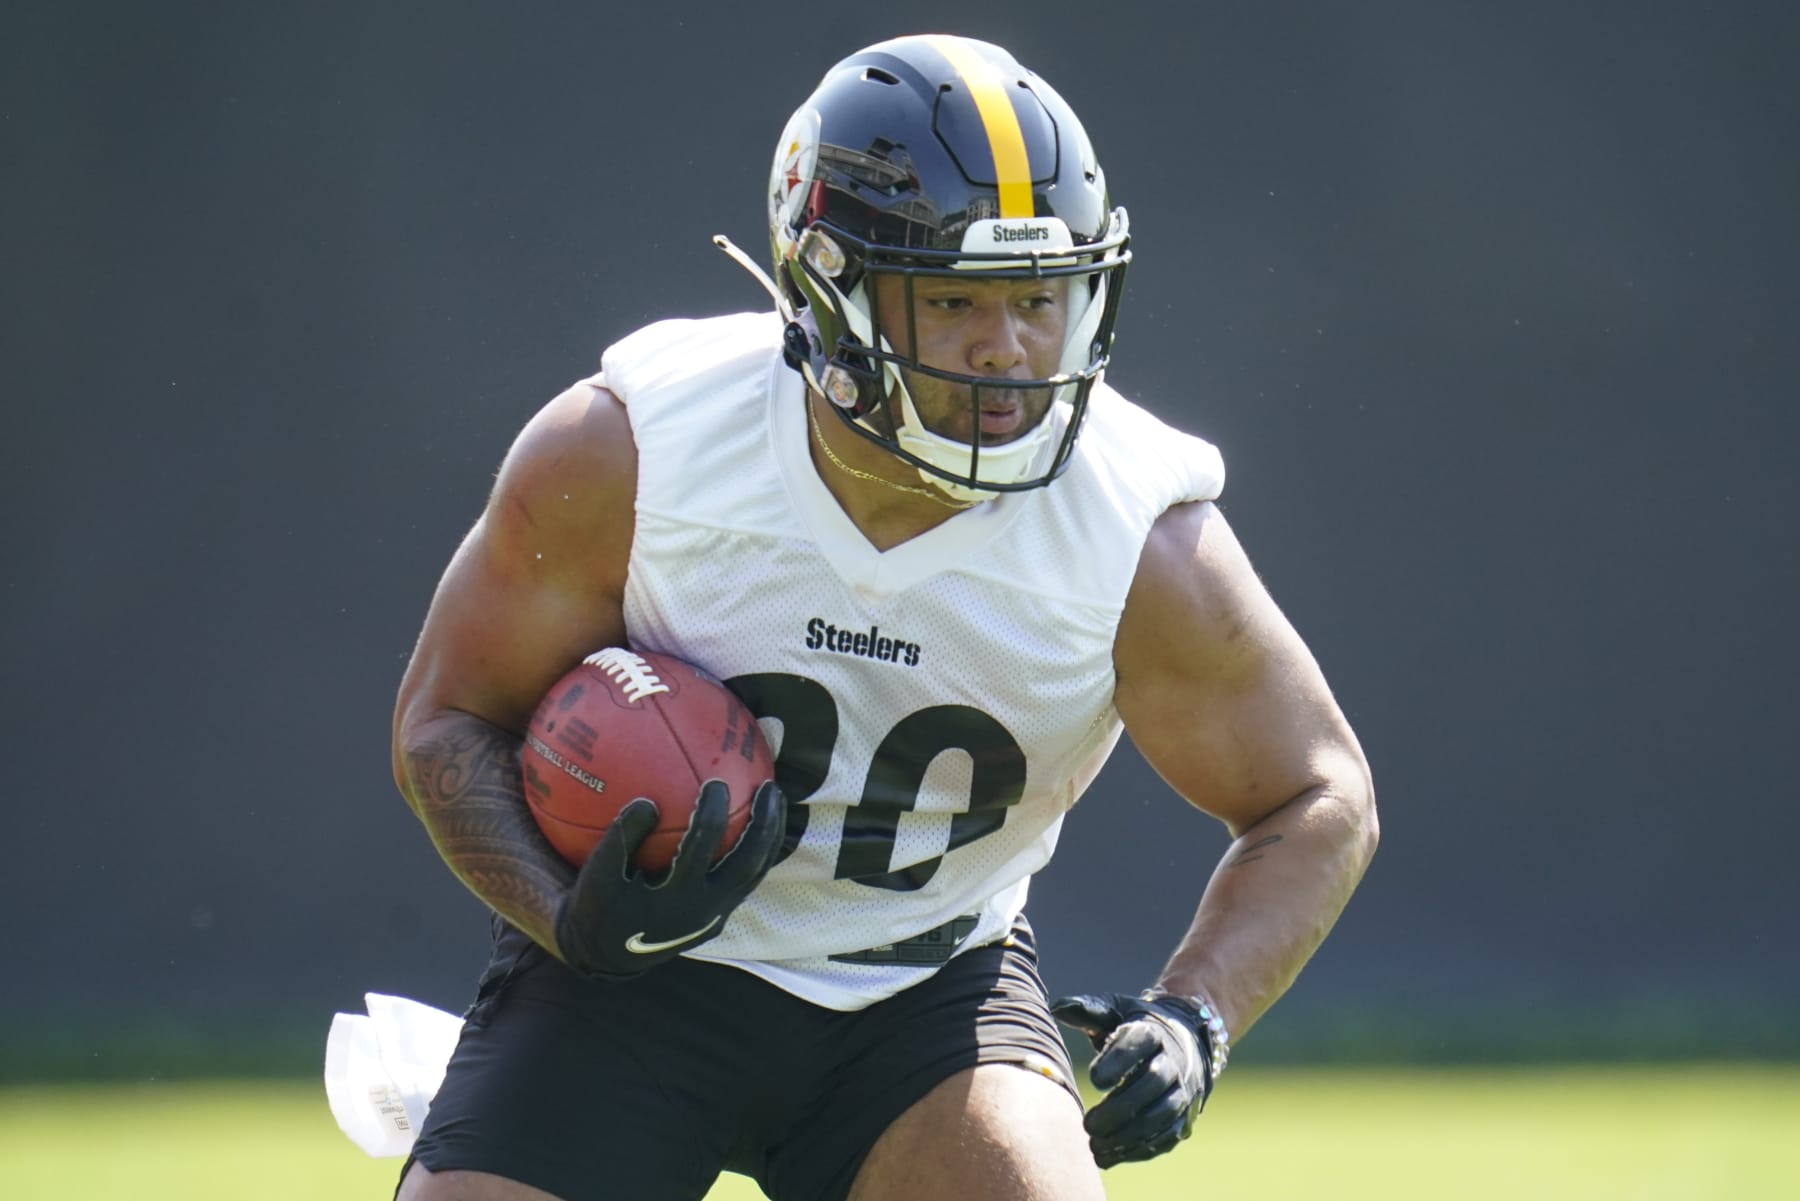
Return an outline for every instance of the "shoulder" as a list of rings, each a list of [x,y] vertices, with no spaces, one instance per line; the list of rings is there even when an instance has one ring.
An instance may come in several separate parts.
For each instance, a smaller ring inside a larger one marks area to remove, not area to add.
[[[1276,647],[1284,650],[1298,640],[1266,590],[1222,511],[1212,501],[1173,505],[1155,521],[1144,543],[1117,632],[1114,658],[1123,695],[1160,694],[1173,687],[1189,693],[1197,687],[1212,695],[1230,695],[1257,673],[1262,658]]]
[[[1144,544],[1117,633],[1114,658],[1122,691],[1141,696],[1175,686],[1189,696],[1233,697],[1272,677],[1294,678],[1299,674],[1317,674],[1311,655],[1268,591],[1222,511],[1212,502],[1174,505],[1155,522]]]
[[[1069,470],[1047,487],[1024,496],[1001,498],[1001,512],[1010,513],[1004,539],[993,539],[979,563],[963,568],[1013,588],[1036,591],[1106,611],[1109,621],[1117,621],[1143,554],[1146,537],[1171,507],[1216,498],[1223,486],[1224,470],[1218,450],[1200,438],[1180,432],[1103,384],[1094,388]],[[1069,572],[1068,563],[1080,562],[1080,572]]]
[[[629,418],[636,454],[636,512],[639,518],[654,514],[702,523],[735,522],[755,497],[784,501],[777,463],[770,450],[772,405],[780,387],[798,385],[800,377],[786,367],[780,353],[780,320],[771,313],[661,322],[635,332],[606,351],[596,380],[617,398]]]
[[[1147,409],[1127,399],[1103,383],[1094,389],[1079,448],[1095,471],[1109,478],[1111,488],[1136,496],[1159,512],[1171,504],[1216,499],[1222,491],[1226,472],[1221,454],[1212,443],[1168,424]]]
[[[1120,624],[1114,651],[1117,711],[1145,759],[1184,798],[1226,821],[1235,834],[1320,780],[1367,779],[1361,752],[1309,649],[1267,592],[1222,513],[1211,502],[1174,506],[1157,521],[1146,541]]]
[[[1222,647],[1231,642],[1238,614],[1253,594],[1262,594],[1261,584],[1219,507],[1210,500],[1172,505],[1155,520],[1145,540],[1127,604],[1122,636],[1136,634],[1153,644],[1167,629],[1184,629],[1199,637],[1194,640],[1199,646]]]
[[[623,407],[603,387],[582,382],[543,405],[518,434],[502,462],[484,510],[458,548],[437,587],[402,686],[397,721],[410,726],[448,709],[461,710],[518,734],[550,684],[593,647],[615,644],[624,634],[621,602],[634,527],[635,450]]]
[[[779,317],[771,312],[735,314],[708,318],[663,320],[644,327],[615,342],[602,354],[601,375],[610,391],[627,404],[662,387],[687,383],[713,373],[740,371],[753,362],[766,362],[768,355],[780,347],[781,325]]]
[[[506,457],[497,480],[497,489],[533,490],[544,485],[594,486],[605,481],[615,481],[621,472],[629,473],[634,465],[631,430],[626,411],[619,398],[598,379],[574,384],[542,407],[521,429]]]
[[[500,467],[484,518],[487,535],[507,557],[541,563],[547,553],[571,567],[583,558],[601,568],[615,563],[622,570],[631,535],[637,466],[636,448],[626,410],[617,397],[594,380],[573,385],[540,409],[522,428]]]

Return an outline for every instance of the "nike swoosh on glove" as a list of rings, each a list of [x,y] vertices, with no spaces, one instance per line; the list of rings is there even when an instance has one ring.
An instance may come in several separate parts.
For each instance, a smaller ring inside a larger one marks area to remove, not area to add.
[[[711,863],[726,835],[730,791],[722,781],[712,780],[703,785],[694,812],[667,873],[653,881],[631,867],[631,856],[658,825],[655,803],[641,797],[623,808],[581,869],[555,916],[554,933],[560,958],[577,973],[594,980],[615,981],[634,977],[719,935],[730,912],[747,897],[779,857],[785,829],[786,799],[773,781],[764,782],[753,797],[749,821],[733,847],[718,864]]]
[[[1211,1090],[1212,1076],[1207,1038],[1197,1030],[1198,1015],[1186,1013],[1173,998],[1145,999],[1124,994],[1071,996],[1055,1000],[1050,1011],[1062,1023],[1085,1033],[1099,1053],[1089,1066],[1090,1081],[1107,1094],[1083,1118],[1095,1162],[1102,1170],[1123,1162],[1147,1160],[1169,1151],[1189,1136]]]

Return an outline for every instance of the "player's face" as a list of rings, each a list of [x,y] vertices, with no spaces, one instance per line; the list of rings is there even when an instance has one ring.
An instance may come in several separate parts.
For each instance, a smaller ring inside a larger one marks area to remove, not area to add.
[[[1068,280],[919,277],[913,280],[913,345],[909,344],[903,278],[881,274],[874,278],[876,308],[882,334],[899,354],[914,352],[923,366],[986,378],[1028,380],[1053,376],[1060,365],[1068,316]],[[979,437],[982,445],[1000,445],[1027,434],[1044,418],[1051,400],[1050,388],[1016,389],[983,387],[979,391]],[[977,419],[971,408],[971,387],[913,372],[904,375],[918,415],[931,432],[966,443],[973,441]]]

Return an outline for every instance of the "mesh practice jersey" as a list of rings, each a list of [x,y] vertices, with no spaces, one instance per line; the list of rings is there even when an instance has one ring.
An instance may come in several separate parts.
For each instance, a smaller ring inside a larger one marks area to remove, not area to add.
[[[776,754],[777,777],[790,801],[790,853],[731,915],[722,934],[688,954],[746,969],[811,1002],[855,1010],[929,976],[934,967],[830,959],[912,938],[962,916],[976,919],[960,950],[1003,938],[1025,903],[1029,877],[1051,858],[1065,813],[1097,773],[1123,729],[1114,706],[1113,636],[1150,526],[1171,503],[1216,497],[1224,468],[1210,444],[1172,429],[1101,384],[1067,473],[1047,487],[988,500],[885,552],[875,550],[837,505],[810,460],[804,381],[781,360],[779,319],[770,313],[652,324],[608,349],[595,379],[625,402],[639,454],[635,533],[623,609],[631,646],[680,656],[722,678],[749,704]]]

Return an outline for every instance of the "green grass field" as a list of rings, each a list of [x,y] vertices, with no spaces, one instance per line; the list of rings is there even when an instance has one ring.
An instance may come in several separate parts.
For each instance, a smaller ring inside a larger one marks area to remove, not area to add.
[[[1107,1177],[1110,1201],[1524,1201],[1793,1201],[1800,1196],[1800,1160],[1792,1145],[1800,1126],[1800,1067],[1466,1071],[1274,1070],[1246,1066],[1234,1072],[1188,1144],[1162,1161],[1114,1170]],[[275,1201],[381,1199],[390,1195],[397,1161],[369,1161],[335,1130],[320,1087],[303,1084],[184,1084],[0,1088],[0,1196],[10,1201]],[[749,1181],[726,1176],[708,1201],[752,1201],[762,1195]]]

